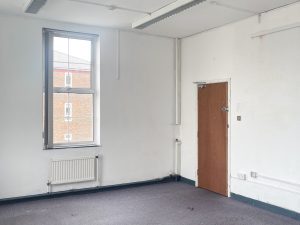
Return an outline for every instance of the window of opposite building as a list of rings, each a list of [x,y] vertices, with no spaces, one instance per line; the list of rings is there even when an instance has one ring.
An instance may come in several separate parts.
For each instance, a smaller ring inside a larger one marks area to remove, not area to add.
[[[72,87],[72,72],[65,72],[65,87]]]
[[[95,136],[95,109],[99,107],[95,107],[95,95],[96,89],[95,80],[95,48],[97,39],[96,35],[85,34],[70,32],[44,29],[45,57],[45,108],[44,112],[45,120],[44,133],[45,149],[57,148],[80,147],[96,145]]]

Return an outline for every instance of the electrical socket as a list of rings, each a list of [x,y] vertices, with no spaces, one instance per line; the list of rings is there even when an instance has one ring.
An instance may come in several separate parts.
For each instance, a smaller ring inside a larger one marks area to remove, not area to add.
[[[257,178],[258,176],[257,172],[252,171],[251,170],[250,175],[252,178]]]
[[[238,178],[238,179],[242,180],[246,180],[247,179],[247,175],[244,173],[239,173],[237,174]]]

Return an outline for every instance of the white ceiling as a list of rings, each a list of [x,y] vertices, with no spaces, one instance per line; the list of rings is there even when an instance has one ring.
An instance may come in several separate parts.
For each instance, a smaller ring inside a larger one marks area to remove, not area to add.
[[[145,29],[144,32],[171,37],[184,37],[209,29],[246,18],[252,15],[285,5],[299,1],[300,0],[207,0],[207,1],[164,20]],[[48,0],[46,4],[35,17],[61,21],[115,28],[130,29],[132,23],[144,17],[146,14],[125,11],[117,9],[111,11],[104,7],[100,6],[80,3],[67,0]],[[148,12],[152,12],[177,0],[85,0],[92,2],[110,5],[114,5]],[[0,11],[18,14],[23,14],[23,6],[26,0],[0,0]]]
[[[210,29],[224,25],[233,22],[244,19],[253,15],[282,6],[293,3],[299,0],[208,0],[200,4],[187,10],[182,12],[178,15],[170,17],[162,21],[147,28],[146,31],[151,33],[158,34],[162,34],[167,36],[184,37]]]

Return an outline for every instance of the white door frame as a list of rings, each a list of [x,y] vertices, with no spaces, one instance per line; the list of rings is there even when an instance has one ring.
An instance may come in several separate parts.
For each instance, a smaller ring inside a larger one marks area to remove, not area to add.
[[[198,167],[198,153],[199,153],[198,149],[199,145],[198,140],[198,93],[198,87],[202,84],[207,84],[224,83],[224,82],[228,83],[228,108],[229,110],[227,114],[229,129],[228,127],[227,154],[227,185],[228,185],[227,189],[228,193],[228,197],[230,197],[231,191],[231,140],[231,78],[224,78],[226,79],[206,80],[205,80],[193,82],[195,85],[196,98],[196,102],[195,103],[197,112],[196,115],[196,121],[197,127],[195,136],[197,141],[197,148],[196,152],[197,152],[196,162],[197,168],[196,173],[196,177],[195,186],[198,187],[198,171],[197,173]]]

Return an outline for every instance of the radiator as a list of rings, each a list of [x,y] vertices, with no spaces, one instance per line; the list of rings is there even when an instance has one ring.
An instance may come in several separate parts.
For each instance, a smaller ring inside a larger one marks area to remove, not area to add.
[[[50,176],[48,186],[54,185],[74,183],[92,181],[96,181],[98,178],[99,169],[98,162],[98,156],[95,157],[85,158],[70,159],[56,160],[52,160],[50,164]]]

